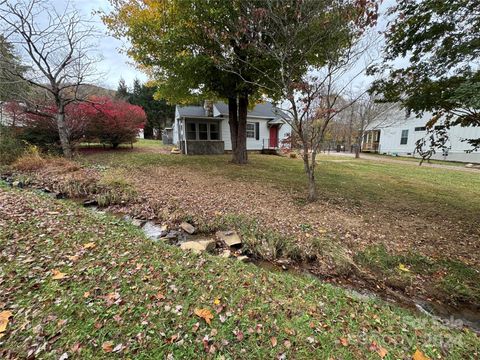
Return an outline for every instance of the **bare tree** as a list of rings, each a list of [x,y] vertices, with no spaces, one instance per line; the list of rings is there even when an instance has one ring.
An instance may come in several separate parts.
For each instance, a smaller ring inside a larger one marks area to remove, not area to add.
[[[370,50],[375,47],[378,38],[361,37],[340,52],[335,52],[326,60],[326,65],[317,69],[304,76],[300,82],[292,83],[289,76],[285,76],[285,82],[277,85],[284,90],[282,98],[286,99],[281,105],[283,113],[288,115],[283,118],[291,126],[292,130],[300,140],[305,171],[308,178],[308,201],[314,201],[318,197],[315,183],[316,157],[321,150],[329,124],[337,119],[348,116],[353,106],[366,94],[367,90],[352,91],[353,84],[364,74],[373,60]]]
[[[400,111],[398,104],[379,102],[378,96],[366,92],[356,103],[352,108],[353,121],[358,130],[356,139],[355,154],[355,158],[360,158],[360,154],[362,145],[362,140],[367,129],[374,130],[390,124],[398,118],[394,115]]]
[[[72,150],[65,118],[65,107],[70,103],[85,99],[85,93],[81,94],[80,87],[99,79],[96,70],[96,64],[99,60],[96,54],[94,41],[98,34],[93,23],[89,20],[82,18],[80,14],[67,3],[64,9],[60,12],[46,0],[21,0],[12,2],[8,1],[0,3],[0,22],[5,25],[2,30],[6,37],[20,52],[22,59],[27,64],[27,71],[23,73],[17,72],[6,63],[0,64],[5,69],[38,90],[46,94],[44,101],[35,101],[34,96],[24,100],[29,112],[55,119],[64,156],[72,158]]]
[[[270,66],[265,70],[239,57],[235,62],[244,62],[259,73],[254,79],[245,77],[237,69],[226,64],[220,64],[224,69],[236,73],[245,83],[254,83],[270,98],[276,101],[280,108],[279,115],[292,127],[292,135],[297,139],[302,147],[304,166],[308,179],[308,201],[314,201],[317,197],[315,181],[316,156],[320,149],[329,123],[352,105],[364,92],[359,92],[356,98],[345,102],[345,93],[351,92],[353,83],[365,73],[372,60],[364,64],[359,64],[373,47],[372,41],[364,36],[365,31],[376,20],[376,1],[334,3],[330,1],[310,0],[306,1],[286,0],[266,0],[261,2],[262,8],[257,11],[261,16],[255,25],[254,37],[250,41],[252,51],[262,55]]]

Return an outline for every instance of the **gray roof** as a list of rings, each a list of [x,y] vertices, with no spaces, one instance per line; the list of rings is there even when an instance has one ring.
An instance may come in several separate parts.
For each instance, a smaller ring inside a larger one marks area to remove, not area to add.
[[[267,102],[263,103],[260,103],[254,106],[252,110],[248,111],[248,116],[255,117],[262,117],[266,118],[275,119],[279,118],[279,109],[275,107],[272,103]],[[205,117],[205,112],[203,106],[177,106],[178,111],[180,117],[189,116],[196,116]],[[228,116],[228,105],[223,102],[217,102],[213,104],[217,111],[222,115]]]
[[[177,107],[180,117],[189,116],[205,116],[205,111],[203,107],[201,106],[181,106],[177,105]]]
[[[271,118],[277,118],[278,114],[276,113],[276,109],[273,104],[267,102],[264,103],[260,103],[256,105],[252,110],[248,111],[248,116],[253,116]],[[228,105],[223,102],[218,102],[214,104],[214,105],[219,112],[223,115],[228,115]]]

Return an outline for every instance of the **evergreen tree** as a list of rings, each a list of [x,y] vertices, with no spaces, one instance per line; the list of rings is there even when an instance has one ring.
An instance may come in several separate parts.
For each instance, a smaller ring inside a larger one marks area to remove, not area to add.
[[[4,36],[0,34],[0,101],[20,100],[26,93],[28,89],[26,82],[20,79],[16,74],[23,74],[27,70],[26,66],[22,65],[20,59],[14,54],[14,46],[6,40]]]
[[[121,78],[118,85],[116,93],[115,98],[123,100],[128,100],[130,96],[129,91],[128,93],[128,88],[124,79],[122,78]]]
[[[137,79],[135,79],[133,85],[133,91],[129,98],[129,103],[140,106],[144,109],[147,116],[147,122],[144,129],[144,134],[146,138],[154,138],[154,128],[159,132],[166,127],[170,126],[172,124],[174,117],[174,106],[168,105],[165,99],[160,99],[158,100],[153,97],[157,91],[157,88],[143,84]]]

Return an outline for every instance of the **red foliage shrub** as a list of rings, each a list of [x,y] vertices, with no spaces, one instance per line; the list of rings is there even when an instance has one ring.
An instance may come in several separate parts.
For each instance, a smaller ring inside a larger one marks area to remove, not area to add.
[[[124,101],[116,100],[105,97],[101,98],[94,98],[89,102],[75,104],[75,111],[72,111],[70,116],[76,117],[82,122],[86,122],[85,136],[87,140],[92,141],[96,140],[102,143],[111,144],[114,148],[123,143],[134,142],[140,129],[143,129],[146,121],[146,115],[144,111],[140,106],[132,105]]]
[[[65,107],[65,119],[68,131],[69,140],[72,145],[84,141],[96,141],[116,147],[122,143],[129,143],[135,141],[140,129],[143,129],[146,119],[145,111],[140,107],[126,102],[105,97],[95,97],[86,102],[71,103]],[[51,114],[51,116],[43,116],[25,112],[22,106],[16,103],[11,103],[6,110],[21,121],[18,125],[22,127],[22,138],[33,144],[50,148],[60,144],[55,116],[55,107],[49,104],[42,107],[42,113]]]

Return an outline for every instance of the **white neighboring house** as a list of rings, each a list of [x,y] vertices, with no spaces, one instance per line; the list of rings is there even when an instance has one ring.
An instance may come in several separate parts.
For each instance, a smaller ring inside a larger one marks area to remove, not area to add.
[[[192,155],[203,154],[221,154],[232,149],[229,124],[228,105],[222,102],[213,103],[206,101],[204,106],[176,106],[175,119],[173,125],[173,143],[181,149],[183,153]],[[283,141],[291,134],[291,126],[280,117],[280,110],[270,103],[266,102],[256,105],[247,115],[247,151],[276,151],[283,145]]]
[[[432,113],[426,113],[420,118],[415,117],[413,114],[407,118],[405,111],[396,107],[382,118],[368,125],[364,132],[362,142],[362,151],[367,152],[373,152],[387,155],[420,157],[418,154],[414,153],[416,142],[426,135],[426,124],[432,117]],[[463,139],[480,138],[480,127],[470,127],[452,126],[448,131],[449,140],[446,144],[448,148],[445,152],[438,150],[432,157],[432,159],[474,163],[480,163],[480,151],[476,151],[469,153],[465,151],[473,148]],[[434,127],[443,126],[440,122]]]

